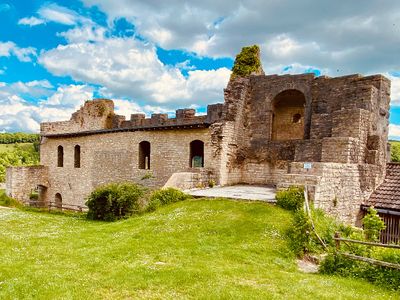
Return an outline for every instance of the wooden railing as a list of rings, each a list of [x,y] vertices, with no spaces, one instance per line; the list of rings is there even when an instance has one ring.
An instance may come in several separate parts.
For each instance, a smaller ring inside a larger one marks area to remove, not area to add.
[[[41,208],[45,208],[49,210],[64,210],[80,212],[85,212],[89,209],[85,206],[77,205],[60,203],[58,202],[51,202],[53,201],[48,202],[44,202],[40,201],[31,200],[28,202],[29,206]]]
[[[355,240],[343,238],[341,238],[339,233],[337,232],[336,231],[334,238],[336,245],[336,252],[348,258],[355,260],[366,262],[374,265],[391,268],[395,269],[400,270],[400,264],[396,264],[387,262],[366,257],[355,255],[350,253],[340,252],[341,242],[345,243],[347,246],[349,242],[350,243],[360,244],[369,246],[389,248],[396,249],[400,249],[400,245],[394,245],[378,243]]]

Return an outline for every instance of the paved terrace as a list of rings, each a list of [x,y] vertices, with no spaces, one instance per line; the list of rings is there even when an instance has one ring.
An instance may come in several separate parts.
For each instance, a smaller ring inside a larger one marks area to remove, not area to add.
[[[256,200],[274,203],[275,199],[276,189],[271,187],[263,186],[241,185],[236,185],[234,186],[230,186],[218,187],[203,189],[190,190],[186,191],[189,194],[196,197],[203,197],[216,198],[220,197],[236,199]]]

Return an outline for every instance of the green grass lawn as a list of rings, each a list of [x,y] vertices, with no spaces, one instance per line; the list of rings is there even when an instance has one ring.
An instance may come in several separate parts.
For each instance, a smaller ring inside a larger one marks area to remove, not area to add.
[[[162,299],[198,298],[203,299],[399,299],[400,295],[360,280],[302,273],[297,270],[294,256],[288,249],[284,233],[290,223],[291,215],[282,209],[262,203],[221,200],[191,200],[164,207],[153,213],[113,223],[89,221],[81,217],[24,211],[15,209],[0,208],[0,299],[38,298],[43,299],[133,299],[141,298]]]
[[[0,144],[0,153],[4,152],[13,151],[15,148],[17,144]],[[24,150],[30,150],[34,148],[33,143],[19,143],[18,145]]]

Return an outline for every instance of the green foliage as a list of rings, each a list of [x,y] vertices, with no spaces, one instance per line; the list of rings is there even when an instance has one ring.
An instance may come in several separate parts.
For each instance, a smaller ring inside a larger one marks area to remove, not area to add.
[[[396,162],[400,162],[400,142],[396,141],[390,141],[391,151],[391,161]]]
[[[29,199],[31,200],[38,201],[39,199],[39,193],[36,191],[31,191],[30,196],[29,194]]]
[[[161,206],[166,205],[172,203],[183,201],[188,199],[192,197],[191,196],[186,194],[179,190],[174,188],[168,188],[164,189],[161,189],[153,192],[150,197],[146,211],[154,211]]]
[[[395,290],[400,290],[400,272],[399,270],[377,266],[364,262],[353,260],[343,256],[340,253],[330,252],[323,262],[321,264],[319,270],[321,274],[336,274],[345,277],[362,278],[367,280],[370,282],[381,285],[387,288]],[[364,249],[363,253],[360,253],[360,248],[354,254],[364,256],[371,256],[376,259],[388,262],[400,264],[400,251],[397,249],[376,248],[372,249],[369,247],[368,249]]]
[[[366,240],[371,241],[378,241],[380,232],[386,228],[386,227],[383,220],[379,217],[376,210],[371,206],[368,210],[368,213],[364,216],[363,220],[363,224],[365,236]]]
[[[0,144],[5,144],[24,143],[31,143],[38,142],[40,138],[39,134],[33,134],[17,132],[18,133],[0,133]]]
[[[247,76],[254,72],[259,72],[261,68],[261,62],[259,57],[260,53],[259,45],[252,45],[254,46],[243,47],[240,53],[236,56],[233,68],[232,69],[232,73],[231,78],[235,78],[237,76]]]
[[[398,293],[371,284],[363,280],[318,274],[308,274],[297,271],[295,257],[287,247],[285,232],[290,225],[293,214],[278,207],[260,202],[234,201],[223,199],[199,199],[195,201],[185,201],[166,206],[151,214],[144,214],[121,222],[105,223],[94,222],[75,214],[68,216],[59,212],[48,214],[18,210],[0,209],[1,280],[0,299],[216,299],[295,299],[301,300],[316,299],[377,300],[398,299]]]
[[[154,178],[153,174],[151,172],[147,172],[146,174],[142,176],[141,180],[151,179]]]
[[[335,243],[333,237],[336,232],[340,232],[342,236],[349,236],[353,231],[352,227],[338,223],[334,218],[325,215],[325,213],[320,209],[315,209],[311,208],[311,216],[315,227],[315,231],[313,230],[311,221],[307,214],[302,210],[297,210],[294,214],[293,222],[291,227],[288,231],[289,245],[296,255],[300,257],[304,256],[305,254],[316,253],[324,253],[326,250],[321,243],[316,234],[317,233],[327,247],[334,247]]]
[[[296,255],[300,257],[307,253],[312,252],[311,242],[312,236],[312,226],[311,222],[309,218],[303,210],[299,210],[295,212],[292,225],[288,232],[289,241],[289,245]]]
[[[304,188],[300,187],[292,186],[287,189],[278,191],[276,194],[277,205],[285,209],[289,210],[294,211],[298,210],[302,208],[305,200],[304,197]]]
[[[87,216],[90,219],[96,220],[113,221],[131,216],[131,215],[140,213],[140,208],[139,199],[144,195],[144,188],[136,184],[130,183],[112,183],[96,188],[89,196],[86,203],[89,209]]]
[[[0,190],[0,206],[13,207],[21,207],[23,206],[21,203],[14,199],[9,197],[6,195],[4,190]]]
[[[400,281],[400,271],[393,269],[377,266],[364,262],[353,260],[341,255],[341,253],[348,253],[363,257],[367,257],[391,263],[400,264],[400,251],[397,249],[384,248],[354,243],[341,243],[340,252],[336,252],[333,247],[325,259],[320,266],[320,272],[324,274],[335,274],[345,277],[362,278],[376,284],[382,285],[391,289],[400,289],[399,283]],[[382,224],[374,209],[371,209],[364,220],[364,228],[366,220],[368,229],[365,230],[353,228],[352,232],[347,236],[349,239],[362,241],[369,240],[375,241],[379,236],[379,232],[382,228]]]
[[[39,162],[39,153],[32,147],[23,147],[17,144],[16,144],[13,151],[0,152],[0,182],[4,182],[5,180],[6,168],[10,166],[24,166],[37,165]]]

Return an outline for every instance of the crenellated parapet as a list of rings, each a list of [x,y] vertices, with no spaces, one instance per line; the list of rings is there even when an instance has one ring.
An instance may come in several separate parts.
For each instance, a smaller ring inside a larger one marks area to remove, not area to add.
[[[43,136],[63,134],[107,130],[146,128],[156,128],[168,126],[193,125],[208,125],[222,120],[224,113],[224,104],[218,104],[208,105],[206,115],[196,115],[195,109],[177,109],[175,118],[169,118],[168,114],[152,114],[150,118],[146,118],[145,114],[132,114],[130,120],[126,120],[125,116],[118,115],[114,113],[114,104],[112,100],[104,99],[96,99],[91,101],[87,101],[79,110],[72,114],[70,120],[58,122],[46,122],[41,124],[41,135]]]

